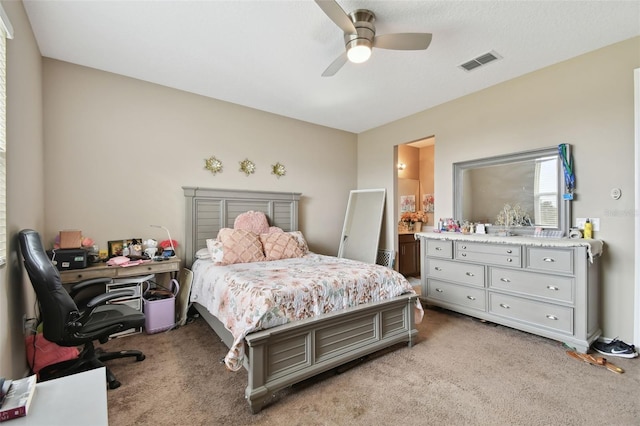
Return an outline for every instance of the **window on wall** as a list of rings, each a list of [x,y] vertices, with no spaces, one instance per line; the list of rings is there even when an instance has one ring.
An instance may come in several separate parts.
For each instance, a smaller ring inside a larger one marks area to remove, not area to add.
[[[13,38],[13,29],[4,10],[0,4],[0,266],[6,263],[7,246],[6,213],[6,158],[7,160],[6,149],[7,145],[6,140],[6,38]]]

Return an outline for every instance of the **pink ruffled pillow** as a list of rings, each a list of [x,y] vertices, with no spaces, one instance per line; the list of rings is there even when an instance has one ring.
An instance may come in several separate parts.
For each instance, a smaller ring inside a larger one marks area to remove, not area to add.
[[[239,229],[248,231],[252,232],[256,234],[261,234],[269,232],[269,224],[266,215],[262,212],[248,211],[237,216],[234,222],[234,229]]]

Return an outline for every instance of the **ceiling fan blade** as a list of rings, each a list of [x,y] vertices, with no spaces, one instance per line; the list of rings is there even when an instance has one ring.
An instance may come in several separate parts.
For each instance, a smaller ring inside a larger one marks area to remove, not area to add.
[[[322,74],[322,77],[327,77],[332,76],[346,63],[348,59],[347,54],[348,53],[344,52],[334,60],[327,68]]]
[[[314,0],[318,5],[331,20],[340,28],[346,33],[350,34],[354,34],[357,32],[355,27],[353,23],[349,17],[344,11],[338,4],[335,0]]]
[[[377,48],[397,50],[424,50],[430,45],[432,38],[432,34],[428,33],[398,33],[394,34],[388,34],[377,36],[374,39],[373,46]]]

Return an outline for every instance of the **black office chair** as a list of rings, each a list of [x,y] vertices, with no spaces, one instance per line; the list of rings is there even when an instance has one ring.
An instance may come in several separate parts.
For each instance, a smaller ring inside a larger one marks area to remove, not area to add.
[[[113,299],[133,296],[134,290],[122,290],[98,295],[86,303],[86,308],[80,311],[70,294],[63,288],[58,270],[51,262],[45,251],[38,233],[33,230],[27,229],[19,232],[19,242],[26,269],[39,301],[44,338],[60,346],[69,347],[84,345],[79,358],[61,362],[45,367],[39,371],[39,380],[44,381],[100,367],[106,367],[107,379],[110,390],[119,387],[120,383],[103,361],[125,357],[135,357],[138,362],[144,360],[145,356],[142,352],[133,350],[129,351],[106,352],[99,348],[94,348],[93,340],[105,343],[109,340],[109,336],[120,331],[143,326],[145,321],[144,313],[123,304],[104,304]],[[96,284],[102,280],[91,280],[91,282],[77,284],[76,289]]]

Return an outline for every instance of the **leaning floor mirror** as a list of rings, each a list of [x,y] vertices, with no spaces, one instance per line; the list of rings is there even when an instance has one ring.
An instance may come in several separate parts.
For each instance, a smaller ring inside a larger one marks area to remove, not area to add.
[[[338,257],[351,259],[374,264],[376,260],[385,201],[385,189],[371,189],[369,190],[354,190],[350,192],[341,239],[338,253]]]

